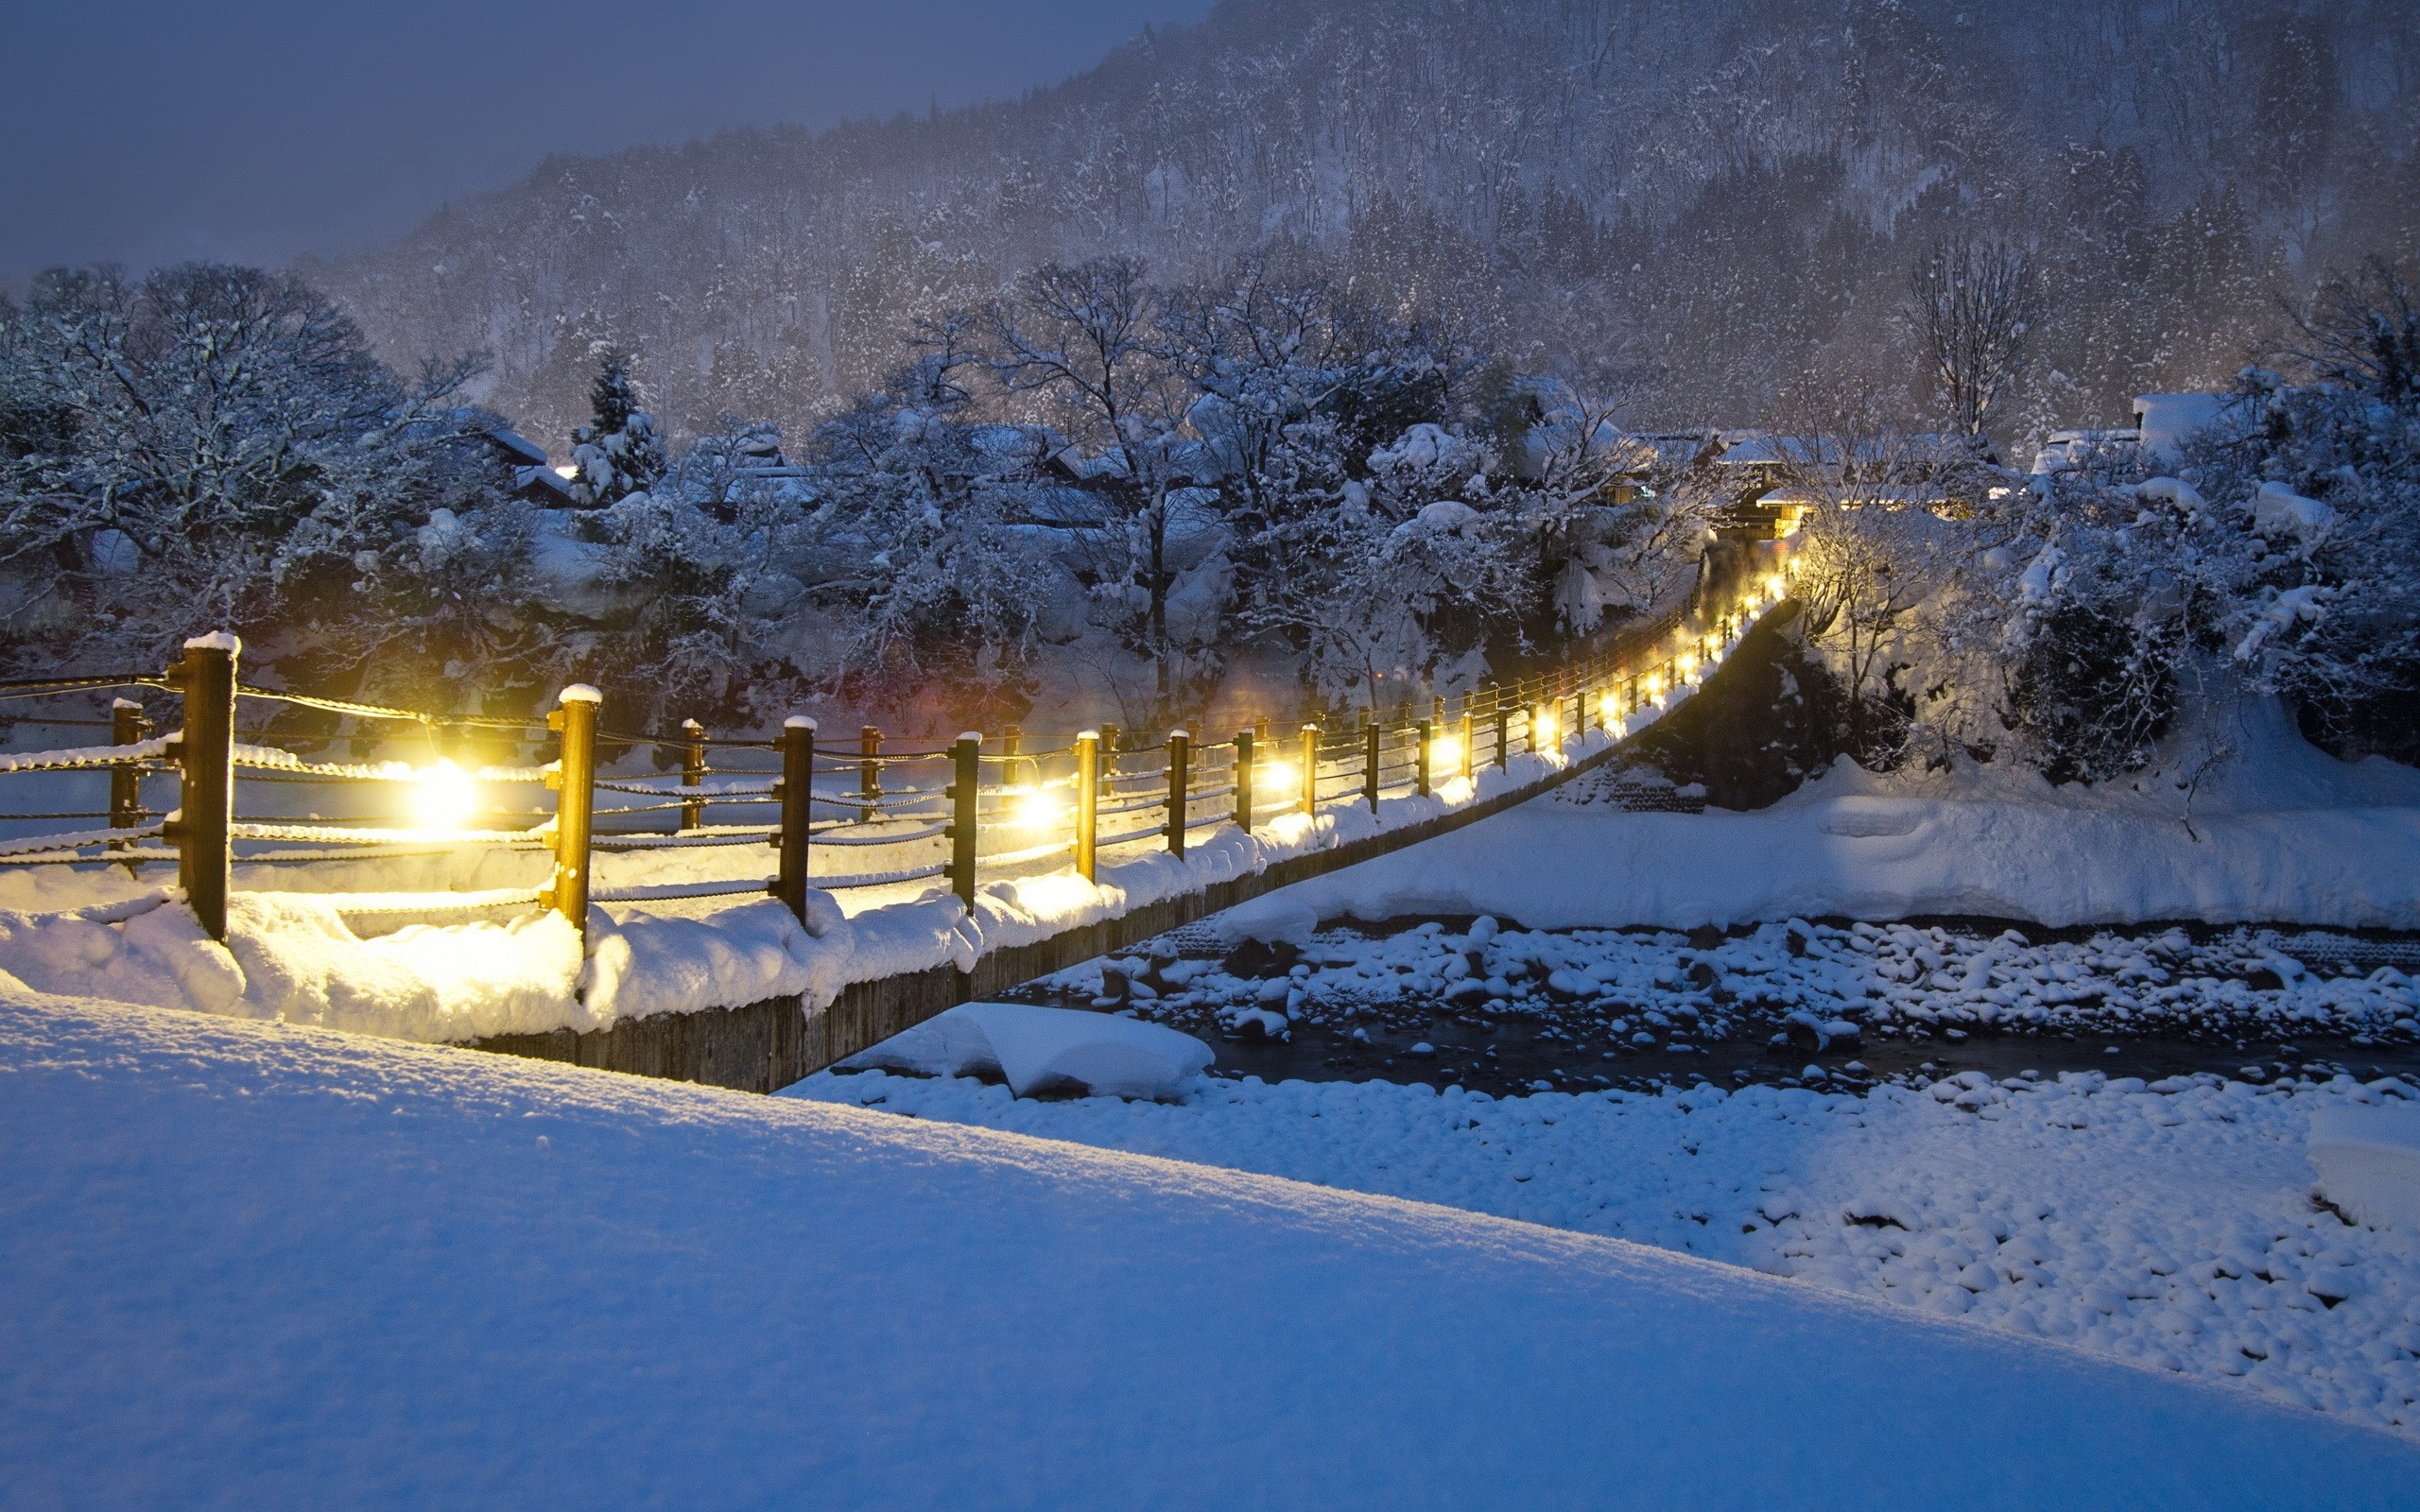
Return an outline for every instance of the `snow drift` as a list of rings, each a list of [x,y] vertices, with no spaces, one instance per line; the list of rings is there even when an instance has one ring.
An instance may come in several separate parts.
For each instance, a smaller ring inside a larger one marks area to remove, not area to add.
[[[1214,1062],[1212,1047],[1194,1037],[1160,1024],[1088,1011],[1011,1004],[984,1003],[957,1006],[844,1062],[850,1068],[901,1070],[926,1076],[1000,1075],[1018,1096],[1069,1087],[1096,1095],[1151,1100],[1171,1100]]]
[[[1322,1506],[1937,1504],[1949,1485],[1962,1506],[2402,1506],[2420,1457],[2396,1440],[2215,1389],[1663,1252],[1443,1209],[953,1125],[251,1022],[9,994],[0,1007],[0,1475],[15,1500],[41,1505],[542,1505]]]

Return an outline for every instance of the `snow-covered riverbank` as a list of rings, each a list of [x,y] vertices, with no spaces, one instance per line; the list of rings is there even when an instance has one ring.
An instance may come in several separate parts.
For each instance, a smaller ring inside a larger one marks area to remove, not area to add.
[[[1974,1074],[1921,1091],[1883,1086],[1861,1097],[1766,1087],[1497,1098],[1381,1082],[1204,1082],[1181,1104],[1014,1100],[1002,1086],[873,1074],[817,1075],[788,1093],[1448,1205],[1645,1243],[2246,1388],[2266,1397],[2420,1437],[2420,1236],[2351,1227],[2314,1201],[2305,1137],[2315,1110],[2420,1093],[2404,1082],[2297,1081],[2260,1088],[2208,1076],[2152,1084],[2089,1074],[1996,1083]]]

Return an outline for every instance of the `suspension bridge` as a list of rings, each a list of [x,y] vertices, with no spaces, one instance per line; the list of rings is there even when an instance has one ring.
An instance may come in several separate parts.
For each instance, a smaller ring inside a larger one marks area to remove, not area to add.
[[[552,911],[585,934],[604,907],[645,905],[713,920],[716,909],[770,896],[810,929],[821,907],[862,923],[952,898],[971,920],[994,883],[1072,903],[1011,941],[981,937],[973,959],[888,960],[821,1003],[794,995],[469,1041],[473,1047],[756,1091],[773,1091],[945,1009],[1160,934],[1274,888],[1403,849],[1527,801],[1601,764],[1717,670],[1751,627],[1788,600],[1793,540],[1734,543],[1685,604],[1548,671],[1329,727],[1258,722],[1223,739],[1102,726],[1055,739],[1014,730],[940,742],[897,740],[870,726],[837,743],[802,716],[767,737],[713,737],[694,720],[666,734],[614,730],[595,688],[566,687],[544,720],[433,713],[246,685],[233,636],[199,636],[166,671],[0,683],[0,699],[113,700],[106,714],[10,713],[12,726],[108,730],[107,742],[0,754],[0,775],[48,775],[47,793],[91,793],[95,808],[0,814],[0,832],[75,819],[106,824],[0,838],[0,868],[126,870],[167,881],[211,939],[227,941],[233,891],[308,893],[361,932]],[[326,760],[336,748],[379,759]]]

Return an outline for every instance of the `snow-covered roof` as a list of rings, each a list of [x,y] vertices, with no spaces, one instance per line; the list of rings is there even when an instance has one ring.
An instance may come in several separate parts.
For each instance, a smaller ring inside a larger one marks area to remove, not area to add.
[[[545,449],[511,429],[505,428],[489,431],[490,438],[507,453],[527,466],[544,467],[549,462],[549,455]]]
[[[2181,443],[2187,437],[2216,422],[2231,403],[2232,396],[2224,393],[2190,392],[2138,395],[2135,401],[2135,412],[2145,457],[2173,459]]]

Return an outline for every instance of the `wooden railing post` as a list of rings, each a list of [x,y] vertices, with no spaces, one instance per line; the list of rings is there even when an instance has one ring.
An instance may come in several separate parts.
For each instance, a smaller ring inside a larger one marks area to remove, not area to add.
[[[1255,737],[1252,729],[1237,731],[1235,741],[1235,752],[1232,770],[1234,774],[1235,821],[1239,830],[1249,835],[1253,826],[1253,794]]]
[[[1181,729],[1169,730],[1166,738],[1167,793],[1167,849],[1181,859],[1184,854],[1187,820],[1189,816],[1189,732]]]
[[[1474,730],[1471,706],[1472,695],[1467,692],[1462,696],[1459,733],[1461,776],[1466,781],[1475,781]]]
[[[1417,755],[1416,762],[1416,796],[1425,798],[1431,795],[1431,749],[1432,732],[1437,726],[1432,721],[1424,720],[1417,723],[1414,730]]]
[[[1075,748],[1075,864],[1079,873],[1087,883],[1096,880],[1101,738],[1098,731],[1087,730],[1078,734]]]
[[[1301,812],[1306,816],[1316,816],[1318,810],[1319,747],[1322,728],[1314,723],[1302,726],[1300,740],[1301,755]]]
[[[559,770],[548,775],[557,794],[556,814],[549,837],[554,855],[552,877],[541,895],[542,903],[568,919],[584,935],[589,912],[596,739],[601,695],[593,685],[572,684],[559,694],[559,709],[548,715],[548,727],[562,735]]]
[[[863,726],[860,732],[860,753],[859,794],[861,804],[859,822],[872,822],[878,816],[881,793],[880,766],[877,759],[881,753],[882,732],[877,727]]]
[[[706,730],[697,719],[683,719],[682,727],[686,742],[683,748],[682,787],[694,790],[701,785],[706,769],[704,739]],[[701,828],[704,805],[702,801],[684,799],[681,811],[680,829],[684,831]]]
[[[1383,727],[1379,722],[1366,716],[1363,727],[1364,793],[1367,805],[1373,814],[1377,813],[1381,782],[1380,765]]]
[[[1510,711],[1500,684],[1491,683],[1490,688],[1494,720],[1495,764],[1500,770],[1508,766],[1509,761],[1509,730]]]
[[[798,919],[805,921],[809,873],[816,720],[796,714],[786,719],[781,741],[781,775],[775,786],[780,802],[780,826],[771,840],[779,852],[773,892]]]
[[[146,816],[141,796],[141,764],[128,761],[111,766],[110,792],[110,827],[116,829],[138,829]],[[151,725],[139,702],[120,697],[112,701],[112,744],[119,746],[137,745],[150,735]],[[139,876],[140,863],[130,861],[127,864],[130,874]],[[124,849],[134,842],[114,842],[117,849]]]
[[[944,795],[953,801],[953,818],[944,828],[944,834],[951,842],[951,858],[946,872],[960,902],[972,912],[975,898],[980,793],[980,733],[961,732],[953,746],[954,779]]]
[[[1001,751],[1006,760],[1002,764],[1002,787],[1012,786],[1018,782],[1018,773],[1021,763],[1016,759],[1021,756],[1022,730],[1020,725],[1012,724],[1007,726],[1001,741]],[[1038,785],[1039,774],[1037,769],[1036,780]]]
[[[182,730],[178,744],[181,776],[180,805],[163,828],[179,850],[181,887],[200,926],[214,940],[224,941],[231,876],[230,831],[233,804],[233,752],[239,639],[223,631],[186,641],[181,663],[172,671],[182,698]]]

